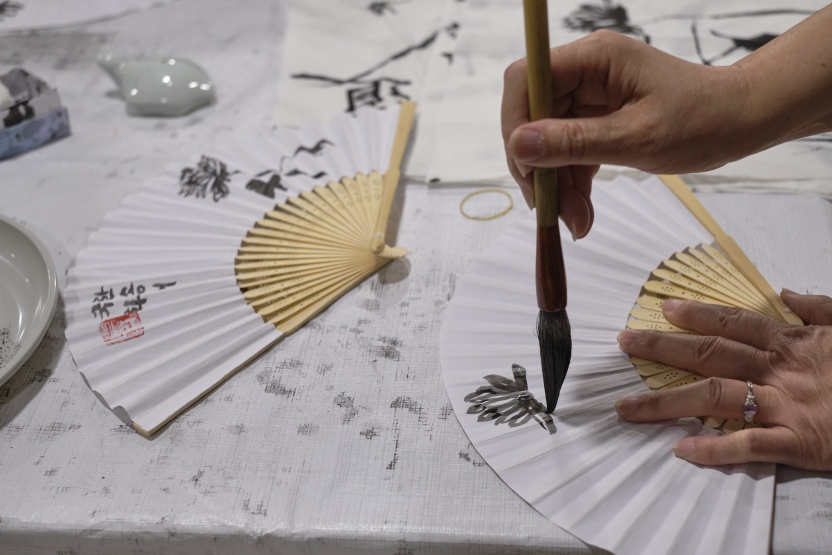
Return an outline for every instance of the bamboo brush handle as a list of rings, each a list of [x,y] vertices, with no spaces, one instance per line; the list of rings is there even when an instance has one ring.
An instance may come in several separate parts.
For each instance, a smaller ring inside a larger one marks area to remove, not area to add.
[[[533,168],[535,201],[538,228],[537,241],[537,263],[536,272],[538,304],[541,310],[552,312],[565,309],[567,300],[566,279],[558,223],[558,189],[556,168]],[[553,100],[552,72],[550,64],[547,0],[523,0],[524,11],[530,116],[531,121],[552,118],[554,105]]]

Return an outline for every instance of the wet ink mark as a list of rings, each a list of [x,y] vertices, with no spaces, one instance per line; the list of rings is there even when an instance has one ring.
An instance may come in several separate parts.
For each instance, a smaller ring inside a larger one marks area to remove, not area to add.
[[[283,386],[280,377],[275,380],[271,380],[266,386],[264,390],[267,393],[278,395],[286,397],[291,397],[295,395],[296,390],[287,388]]]
[[[473,453],[471,450],[472,444],[468,443],[467,447],[459,451],[459,458],[465,461],[470,463],[476,467],[482,467],[486,465],[485,461],[474,451]]]
[[[24,8],[24,5],[19,2],[12,0],[5,0],[0,2],[0,22],[7,18],[14,17],[20,10]]]
[[[185,197],[205,198],[210,191],[212,199],[216,202],[228,196],[230,192],[228,186],[230,176],[239,173],[236,171],[229,173],[226,164],[217,159],[202,155],[195,168],[187,167],[182,170],[179,181],[181,186],[179,194]]]
[[[440,410],[439,419],[442,420],[447,420],[450,415],[453,414],[453,407],[450,403],[446,403]]]
[[[296,432],[300,435],[310,436],[314,434],[319,430],[318,426],[310,423],[299,425]]]
[[[204,475],[204,470],[199,470],[189,481],[193,483],[195,488],[198,484],[198,483]]]
[[[394,421],[394,435],[395,439],[394,444],[394,452],[393,457],[386,467],[387,470],[395,470],[399,460],[399,454],[398,456],[400,430],[399,426],[398,421]]]
[[[345,394],[343,391],[334,398],[334,404],[346,410],[341,423],[346,424],[352,421],[359,412],[355,407],[354,398]]]
[[[243,504],[243,510],[253,515],[263,516],[265,517],[267,515],[267,511],[263,508],[264,502],[261,501],[257,506],[255,510],[253,511],[250,510],[250,500],[245,500]]]
[[[398,60],[404,59],[414,52],[429,48],[443,31],[454,39],[459,28],[458,23],[452,23],[432,33],[421,41],[405,48],[391,55],[367,69],[346,78],[341,78],[318,74],[304,73],[291,74],[292,79],[317,81],[334,86],[345,87],[347,104],[346,112],[350,113],[362,106],[384,107],[387,103],[390,98],[395,103],[411,99],[401,88],[413,84],[410,79],[399,79],[387,76],[372,76],[379,70]],[[387,8],[389,3],[376,2],[370,5],[376,5],[382,11]]]
[[[401,353],[397,348],[402,346],[401,340],[397,338],[381,336],[377,338],[385,345],[374,347],[372,351],[372,354],[388,359],[388,360],[399,361],[401,357]]]
[[[316,372],[321,375],[325,375],[329,372],[334,369],[334,363],[321,363],[317,368]]]
[[[525,368],[516,364],[512,364],[513,380],[497,375],[488,375],[483,378],[490,384],[480,387],[474,392],[467,395],[463,400],[473,405],[467,409],[467,414],[478,414],[478,422],[492,422],[496,425],[507,424],[511,427],[518,427],[526,424],[532,420],[536,421],[543,429],[548,430],[550,434],[554,434],[556,429],[551,415],[545,413],[545,406],[538,402],[528,390]]]
[[[396,410],[400,409],[409,411],[409,413],[417,415],[419,424],[427,425],[427,415],[424,410],[423,406],[416,401],[406,396],[402,396],[397,398],[391,403],[390,408]]]
[[[294,396],[296,392],[296,389],[291,389],[284,386],[279,375],[276,379],[272,379],[273,370],[267,369],[256,375],[257,382],[264,386],[264,392],[289,398]]]
[[[381,435],[377,432],[376,432],[374,427],[370,427],[372,428],[366,429],[361,431],[359,435],[364,436],[366,439],[371,440],[375,437]]]
[[[10,328],[9,327],[0,329],[0,368],[2,368],[12,360],[19,350],[20,344],[12,339]]]

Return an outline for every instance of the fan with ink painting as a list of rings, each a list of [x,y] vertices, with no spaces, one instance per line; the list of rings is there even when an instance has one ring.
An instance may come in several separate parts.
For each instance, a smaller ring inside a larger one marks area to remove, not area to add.
[[[291,333],[375,271],[407,252],[385,243],[385,231],[416,104],[410,102],[383,110],[369,108],[336,117],[326,124],[311,123],[295,131],[283,130],[227,149],[152,180],[105,217],[70,270],[64,294],[68,324],[66,333],[72,355],[86,382],[104,404],[141,433],[149,435],[283,337]]]
[[[613,407],[617,399],[656,388],[677,387],[702,378],[693,372],[628,357],[619,350],[616,337],[623,327],[689,333],[666,322],[660,310],[665,298],[679,298],[751,309],[796,325],[801,323],[786,307],[732,239],[726,235],[678,178],[665,176],[665,183],[655,177],[639,183],[623,177],[592,190],[596,221],[588,238],[563,244],[570,298],[569,309],[573,342],[572,361],[555,412],[546,415],[538,341],[533,332],[537,314],[534,273],[536,222],[527,216],[473,261],[449,305],[440,339],[442,374],[456,415],[473,446],[503,481],[544,516],[585,542],[620,555],[647,553],[761,554],[768,551],[774,479],[774,464],[752,464],[723,469],[700,468],[673,456],[672,446],[689,435],[711,435],[740,429],[745,422],[706,418],[637,425],[620,420]]]

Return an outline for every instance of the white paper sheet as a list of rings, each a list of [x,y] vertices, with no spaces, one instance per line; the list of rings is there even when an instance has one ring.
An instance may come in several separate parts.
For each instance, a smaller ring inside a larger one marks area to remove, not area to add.
[[[449,48],[445,43],[456,36],[456,25],[448,18],[454,0],[434,0],[379,2],[355,0],[333,2],[325,0],[297,0],[289,3],[287,31],[277,104],[273,118],[274,124],[280,126],[296,126],[311,120],[322,121],[342,112],[351,112],[361,106],[391,106],[406,100],[421,101],[420,94],[427,70],[435,57],[443,61],[442,52]]]
[[[41,29],[69,26],[112,18],[129,13],[167,4],[175,0],[10,0],[5,2],[0,2],[0,32]]]
[[[674,457],[671,446],[684,436],[716,434],[694,418],[651,424],[632,424],[619,419],[613,408],[616,399],[648,390],[625,354],[618,349],[616,340],[649,273],[672,253],[703,242],[710,244],[714,239],[656,177],[640,183],[622,178],[594,188],[596,219],[592,234],[579,242],[563,241],[569,292],[568,312],[572,326],[573,350],[571,365],[554,415],[544,414],[539,400],[545,400],[537,340],[533,332],[537,315],[534,271],[536,226],[532,213],[475,260],[458,287],[448,309],[441,336],[442,375],[456,415],[475,448],[506,484],[546,517],[585,542],[621,555],[652,554],[763,554],[768,552],[774,481],[774,464],[754,464],[720,468],[702,468]],[[525,368],[526,377],[514,375],[513,363]],[[562,226],[562,237],[570,237]]]
[[[503,72],[510,63],[525,56],[521,0],[479,0],[468,3],[460,17],[454,62],[459,67],[448,77],[435,132],[434,156],[427,177],[444,181],[496,181],[508,177],[500,130],[500,106],[503,84]],[[693,2],[661,2],[654,0],[609,1],[598,0],[549,3],[551,45],[555,46],[574,41],[596,28],[611,28],[649,42],[660,49],[691,62],[727,65],[747,54],[769,36],[779,35],[814,11],[827,5],[823,0],[805,0],[795,3],[741,0]],[[832,135],[826,134],[785,144],[710,172],[717,176],[750,178],[766,181],[827,178],[832,170]],[[577,24],[583,18],[585,31]]]

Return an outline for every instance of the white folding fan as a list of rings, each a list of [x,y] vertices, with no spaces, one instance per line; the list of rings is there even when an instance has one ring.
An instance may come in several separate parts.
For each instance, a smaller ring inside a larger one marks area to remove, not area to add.
[[[119,208],[107,215],[70,271],[64,295],[68,322],[66,334],[73,357],[86,382],[102,402],[141,433],[149,435],[283,337],[287,336],[370,274],[407,251],[385,245],[385,230],[399,176],[399,169],[416,105],[408,102],[385,111],[368,108],[336,117],[327,124],[309,124],[296,131],[284,130],[166,173],[123,201]]]
[[[619,554],[763,554],[768,552],[774,481],[774,464],[751,464],[719,469],[700,467],[675,458],[671,447],[686,436],[718,434],[719,421],[690,419],[650,424],[632,424],[619,419],[613,408],[616,399],[648,390],[645,386],[674,387],[699,379],[695,374],[636,359],[631,362],[618,348],[616,337],[623,327],[686,332],[670,326],[661,315],[661,304],[666,297],[688,298],[754,309],[799,324],[744,255],[676,177],[665,183],[654,177],[639,184],[622,177],[592,190],[597,221],[587,239],[563,244],[569,290],[573,345],[572,361],[555,413],[546,415],[538,342],[533,332],[537,314],[534,272],[536,226],[533,216],[526,217],[473,262],[450,303],[440,338],[442,373],[455,413],[472,444],[506,484],[546,517],[585,542]],[[728,431],[740,427],[731,421],[723,426]]]

